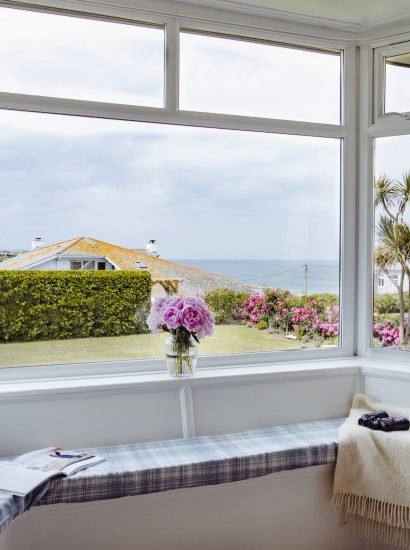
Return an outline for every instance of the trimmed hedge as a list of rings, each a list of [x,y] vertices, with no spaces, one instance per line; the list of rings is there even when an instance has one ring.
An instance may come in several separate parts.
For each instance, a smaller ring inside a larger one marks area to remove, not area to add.
[[[397,294],[382,294],[374,296],[374,307],[376,312],[380,314],[384,314],[399,313],[400,309],[399,299]]]
[[[26,342],[38,340],[47,340],[124,335],[146,332],[145,320],[150,306],[151,286],[150,272],[139,271],[0,271],[0,342]]]
[[[205,301],[208,305],[213,313],[217,324],[228,324],[232,322],[241,320],[241,314],[244,301],[249,298],[249,293],[237,291],[226,288],[217,288],[206,293],[205,297]]]

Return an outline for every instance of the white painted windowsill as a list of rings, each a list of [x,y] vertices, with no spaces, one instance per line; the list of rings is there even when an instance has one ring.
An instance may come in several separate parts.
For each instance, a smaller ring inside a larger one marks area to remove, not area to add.
[[[13,380],[3,380],[0,385],[0,402],[9,401],[37,401],[70,398],[77,394],[87,395],[96,394],[114,394],[159,391],[173,387],[177,390],[182,386],[198,387],[217,384],[259,383],[265,380],[273,381],[331,378],[345,373],[347,377],[353,373],[359,375],[373,375],[401,380],[410,380],[410,365],[398,362],[389,362],[363,357],[350,357],[289,363],[289,362],[217,368],[202,368],[197,370],[193,377],[185,378],[172,378],[164,371],[114,375],[114,374],[76,378],[68,378]],[[360,392],[360,380],[356,389]]]

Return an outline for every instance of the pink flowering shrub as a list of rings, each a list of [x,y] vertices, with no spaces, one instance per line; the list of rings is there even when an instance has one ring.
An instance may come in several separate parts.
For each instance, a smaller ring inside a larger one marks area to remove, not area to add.
[[[376,323],[373,326],[373,336],[378,339],[381,343],[383,347],[397,347],[400,343],[398,322],[386,319]],[[407,325],[407,320],[405,320],[404,328],[406,329]]]
[[[186,332],[193,336],[197,341],[206,336],[210,336],[213,332],[215,321],[213,315],[202,298],[196,297],[167,296],[155,299],[152,305],[150,313],[147,319],[147,325],[152,332],[156,333],[162,330],[176,334],[179,332]]]
[[[326,339],[327,338],[333,338],[339,336],[339,306],[333,305],[328,308],[326,314],[326,319],[321,323],[319,327],[321,336]]]
[[[268,321],[269,315],[269,309],[266,303],[265,295],[256,293],[257,294],[251,294],[243,303],[242,315],[242,319],[247,320],[255,324],[262,320],[263,321]]]
[[[241,318],[249,321],[253,324],[270,319],[273,326],[278,329],[286,332],[290,330],[297,330],[297,336],[311,338],[318,336],[324,339],[335,338],[339,335],[339,305],[326,305],[325,300],[309,297],[297,298],[286,291],[273,290],[263,294],[254,294],[250,296],[249,300],[245,300]]]

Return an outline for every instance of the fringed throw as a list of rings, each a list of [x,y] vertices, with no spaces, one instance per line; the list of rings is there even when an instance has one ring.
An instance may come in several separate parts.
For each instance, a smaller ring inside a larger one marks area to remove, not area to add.
[[[385,409],[393,416],[403,416],[410,417],[410,409],[391,406],[376,402],[364,395],[355,395],[349,417],[339,430],[339,446],[333,490],[333,506],[346,514],[346,525],[368,537],[404,548],[410,548],[410,431],[396,432],[389,433],[367,429],[357,424],[358,418],[366,412]]]

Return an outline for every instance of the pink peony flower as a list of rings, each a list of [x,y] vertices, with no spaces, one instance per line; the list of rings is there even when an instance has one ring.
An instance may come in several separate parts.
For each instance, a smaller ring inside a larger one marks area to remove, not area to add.
[[[181,326],[181,310],[173,306],[164,308],[163,314],[163,324],[167,326],[169,330],[175,329]]]
[[[202,311],[200,307],[196,307],[195,305],[189,305],[181,311],[181,317],[182,317],[181,321],[183,326],[188,330],[192,332],[197,332],[199,328],[204,322],[204,316]]]
[[[207,305],[202,298],[196,297],[191,297],[169,296],[162,298],[158,298],[153,302],[150,313],[147,319],[147,324],[151,331],[155,333],[162,329],[166,328],[172,332],[182,329],[196,334],[198,338],[204,337],[212,334],[215,320]]]

